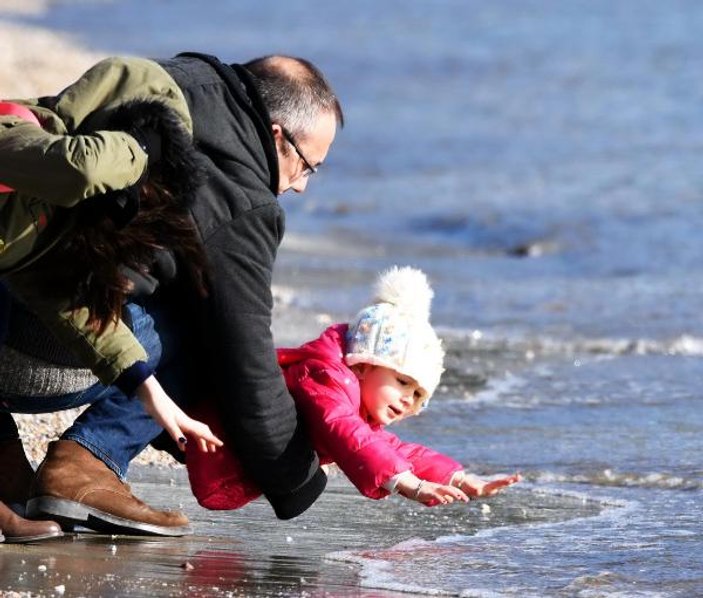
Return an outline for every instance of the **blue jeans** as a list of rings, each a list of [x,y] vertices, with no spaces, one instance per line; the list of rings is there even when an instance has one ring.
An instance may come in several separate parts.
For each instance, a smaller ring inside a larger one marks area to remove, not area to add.
[[[163,430],[145,411],[140,401],[133,397],[128,397],[115,387],[106,387],[98,383],[83,391],[50,397],[17,396],[3,394],[0,388],[0,441],[19,438],[18,430],[11,413],[48,413],[84,405],[91,404],[61,436],[62,439],[75,441],[91,451],[122,479],[126,476],[129,462],[136,456]],[[126,305],[132,320],[133,332],[148,354],[148,364],[155,369],[162,356],[161,340],[155,328],[154,320],[144,307],[135,303]]]

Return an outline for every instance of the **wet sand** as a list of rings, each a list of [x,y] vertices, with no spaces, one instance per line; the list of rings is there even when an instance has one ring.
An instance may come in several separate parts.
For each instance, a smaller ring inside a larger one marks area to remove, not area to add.
[[[308,513],[291,522],[277,521],[266,502],[258,501],[237,512],[211,512],[199,507],[191,495],[183,471],[143,467],[133,471],[132,478],[145,480],[133,484],[134,492],[155,506],[182,508],[191,518],[195,535],[178,538],[114,536],[83,532],[44,542],[24,545],[0,544],[0,596],[189,596],[295,596],[304,595],[367,596],[393,596],[382,592],[361,592],[356,567],[321,559],[327,551],[365,546],[365,525],[357,525],[366,504],[341,477],[333,481],[326,497]],[[342,515],[352,504],[355,514],[351,519]]]
[[[381,546],[388,547],[396,537],[409,537],[388,510],[362,498],[340,477],[332,479],[329,490],[310,511],[294,521],[278,521],[265,501],[258,501],[237,512],[212,512],[199,508],[188,491],[182,472],[142,467],[135,476],[150,481],[134,483],[134,492],[154,505],[180,505],[190,516],[195,532],[193,536],[173,538],[114,536],[85,533],[72,534],[60,539],[29,545],[0,545],[0,587],[19,596],[168,596],[394,596],[398,593],[361,589],[358,568],[354,565],[322,558],[332,551],[370,547],[382,535],[388,538]],[[0,591],[0,596],[16,595]]]
[[[468,535],[493,527],[530,524],[598,513],[600,506],[574,499],[572,505],[562,499],[557,503],[519,488],[485,501],[433,510],[397,497],[377,502],[362,498],[342,476],[333,476],[325,493],[311,509],[293,521],[278,521],[265,501],[259,500],[240,510],[231,512],[208,511],[199,507],[191,495],[183,471],[139,466],[132,473],[134,493],[157,507],[180,507],[190,516],[195,535],[179,538],[140,537],[100,535],[88,532],[68,535],[61,539],[26,545],[0,545],[0,596],[101,596],[106,598],[128,596],[347,596],[387,598],[416,595],[410,592],[364,588],[363,569],[339,553],[352,550],[375,559],[381,551],[413,538],[429,540],[457,534]],[[393,551],[386,552],[380,562],[392,567]],[[491,517],[484,516],[489,504]]]
[[[479,531],[497,527],[540,523],[598,514],[603,505],[578,500],[552,499],[518,487],[487,501],[431,509],[397,497],[381,501],[365,500],[342,475],[333,475],[324,494],[311,509],[293,521],[278,521],[266,501],[258,500],[237,511],[208,511],[198,506],[189,490],[183,470],[141,466],[132,470],[133,492],[157,508],[181,507],[191,519],[194,535],[181,538],[140,537],[100,535],[88,532],[68,535],[61,539],[26,545],[0,544],[0,597],[41,596],[101,596],[106,598],[128,596],[343,596],[390,598],[416,595],[409,591],[375,590],[373,580],[364,580],[363,567],[345,557],[343,551],[357,551],[355,555],[373,559],[383,566],[393,567],[393,558],[405,558],[406,553],[386,550],[410,539],[430,540],[460,534],[467,537]],[[442,546],[436,546],[437,556],[441,558]]]

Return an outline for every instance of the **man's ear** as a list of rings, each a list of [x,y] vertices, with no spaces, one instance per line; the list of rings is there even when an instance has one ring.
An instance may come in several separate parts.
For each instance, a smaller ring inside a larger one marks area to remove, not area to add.
[[[271,127],[277,151],[279,157],[279,161],[289,155],[290,151],[288,147],[287,141],[283,133],[283,130],[280,124],[276,123],[272,123]]]
[[[281,125],[277,123],[272,123],[271,127],[272,129],[273,135],[275,139],[282,139],[283,137],[283,133]]]

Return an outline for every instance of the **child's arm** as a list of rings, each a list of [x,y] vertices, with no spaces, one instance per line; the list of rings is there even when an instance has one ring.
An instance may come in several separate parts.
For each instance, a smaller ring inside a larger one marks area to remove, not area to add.
[[[408,499],[427,504],[448,504],[452,503],[456,500],[468,502],[469,498],[461,489],[455,486],[437,483],[419,478],[408,470],[395,477],[391,483],[385,486],[391,491],[395,492]]]
[[[482,480],[478,477],[460,470],[453,475],[449,485],[441,484],[419,478],[410,472],[405,472],[395,477],[386,487],[390,490],[412,500],[427,504],[448,504],[456,500],[467,502],[472,498],[494,495],[504,488],[521,481],[522,477],[518,474],[504,476],[488,481]]]
[[[404,442],[385,429],[382,433],[387,442],[392,445],[412,463],[414,476],[407,471],[389,481],[394,487],[384,486],[390,490],[394,490],[409,498],[413,498],[420,481],[424,480],[419,497],[425,497],[420,502],[433,501],[429,493],[424,491],[430,488],[435,492],[444,492],[435,488],[437,485],[441,488],[447,485],[454,487],[460,490],[464,496],[473,498],[493,495],[502,489],[518,482],[523,478],[518,474],[504,476],[488,481],[483,480],[474,475],[464,472],[460,464],[447,456],[432,449],[419,444]],[[394,483],[402,478],[405,483],[399,487]]]

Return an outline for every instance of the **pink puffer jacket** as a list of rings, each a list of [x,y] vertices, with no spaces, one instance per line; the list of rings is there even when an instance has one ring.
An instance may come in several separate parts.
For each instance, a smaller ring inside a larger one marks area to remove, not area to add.
[[[314,447],[323,463],[335,462],[361,493],[370,498],[381,499],[390,493],[381,486],[394,475],[409,470],[422,479],[447,484],[454,472],[463,469],[459,462],[422,445],[404,442],[378,425],[371,425],[361,416],[361,401],[358,380],[343,361],[347,324],[337,324],[327,329],[319,338],[294,349],[278,349],[278,359],[290,391],[306,423]],[[221,449],[213,455],[200,453],[195,447],[188,446],[186,462],[192,490],[201,506],[212,509],[237,509],[256,497],[261,493],[244,473],[238,461],[229,451]],[[212,410],[200,409],[190,415],[209,424],[216,435],[223,432]]]

